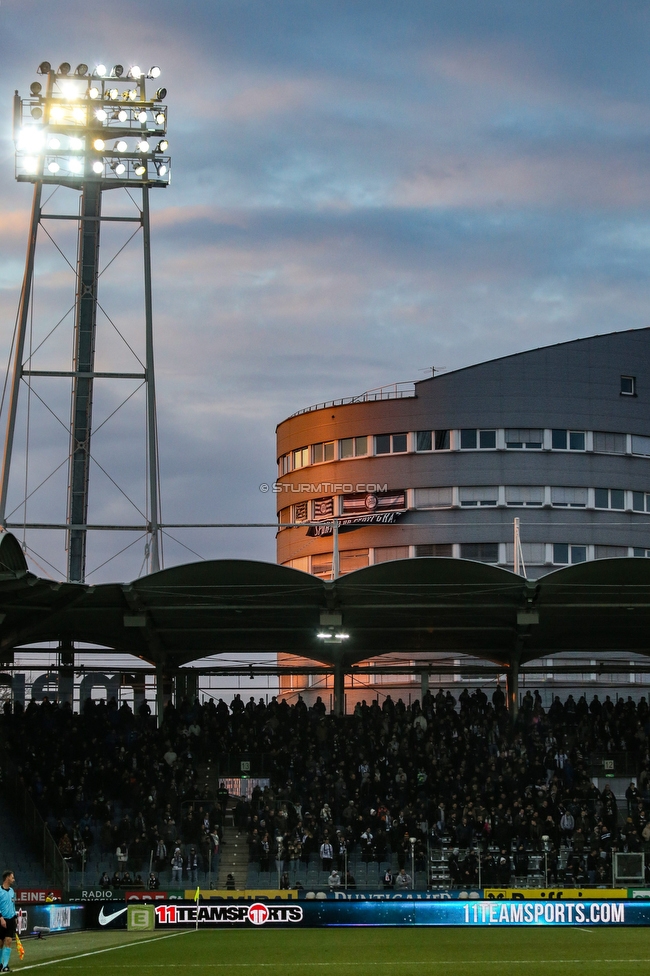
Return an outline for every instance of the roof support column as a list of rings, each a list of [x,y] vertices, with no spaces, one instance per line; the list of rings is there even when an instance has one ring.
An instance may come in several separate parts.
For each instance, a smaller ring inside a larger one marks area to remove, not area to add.
[[[420,677],[421,679],[421,696],[422,702],[429,690],[429,675],[428,671],[426,671],[421,673]]]
[[[175,705],[177,709],[183,700],[187,699],[191,705],[193,704],[198,692],[198,677],[197,673],[194,669],[184,668],[178,671],[175,676]]]
[[[345,700],[345,672],[341,662],[336,662],[334,666],[334,688],[333,711],[336,716],[340,716],[344,714]]]
[[[512,721],[514,722],[518,713],[519,689],[519,681],[520,661],[518,656],[513,655],[510,662],[507,674],[507,697],[508,707]]]
[[[162,725],[164,709],[164,687],[165,679],[163,663],[159,662],[156,665],[156,710],[157,726],[159,729]]]

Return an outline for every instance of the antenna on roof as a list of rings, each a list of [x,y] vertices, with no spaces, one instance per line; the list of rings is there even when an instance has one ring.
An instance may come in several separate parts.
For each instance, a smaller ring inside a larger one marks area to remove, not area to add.
[[[429,366],[429,367],[424,368],[417,370],[420,372],[427,372],[431,371],[431,376],[435,378],[435,374],[446,370],[446,367]]]

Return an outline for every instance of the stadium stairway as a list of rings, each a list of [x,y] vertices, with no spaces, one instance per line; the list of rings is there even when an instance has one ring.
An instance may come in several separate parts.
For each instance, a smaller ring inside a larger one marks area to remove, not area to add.
[[[247,881],[249,854],[246,834],[240,832],[238,828],[227,823],[224,828],[220,852],[219,872],[217,879],[217,889],[227,889],[227,879],[229,874],[233,874],[236,889],[245,889]]]

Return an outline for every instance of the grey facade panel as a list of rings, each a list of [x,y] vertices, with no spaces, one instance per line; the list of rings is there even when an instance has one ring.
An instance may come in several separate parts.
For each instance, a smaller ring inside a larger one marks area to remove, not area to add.
[[[533,426],[626,431],[647,434],[650,421],[650,329],[642,329],[593,337],[533,350],[444,374],[416,383],[416,394],[430,404],[428,412],[440,426]],[[635,375],[638,395],[633,397],[620,396],[620,375]]]

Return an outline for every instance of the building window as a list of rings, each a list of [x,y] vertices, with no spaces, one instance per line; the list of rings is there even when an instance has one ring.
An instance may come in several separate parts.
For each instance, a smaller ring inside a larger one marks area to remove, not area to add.
[[[496,430],[491,430],[461,429],[460,434],[460,445],[461,449],[492,449],[496,448]]]
[[[461,558],[488,563],[498,563],[499,557],[499,543],[466,543],[460,545],[460,554]]]
[[[506,486],[505,491],[505,496],[506,504],[510,506],[534,506],[538,507],[543,505],[544,497],[544,488],[540,486]]]
[[[405,453],[407,450],[407,433],[400,433],[398,434],[384,434],[375,436],[375,454],[378,455],[393,453]]]
[[[587,552],[586,551],[586,546],[565,544],[553,544],[553,563],[561,565],[577,564],[586,561]]]
[[[623,558],[628,556],[628,548],[623,546],[603,545],[596,545],[594,554],[595,559],[614,558]]]
[[[402,559],[407,559],[409,556],[409,546],[394,546],[392,547],[378,547],[374,548],[374,562],[375,564]]]
[[[280,524],[286,524],[291,522],[291,506],[287,506],[279,511],[278,516],[278,520]]]
[[[304,447],[293,451],[293,470],[297,470],[309,465],[309,447]]]
[[[288,567],[308,573],[309,573],[309,556],[304,556],[295,558],[284,563],[281,565]]]
[[[452,487],[442,487],[440,488],[425,488],[415,489],[414,494],[414,505],[415,509],[427,509],[448,508],[452,506]]]
[[[626,454],[626,435],[619,433],[595,431],[593,433],[593,452],[617,454]]]
[[[633,554],[635,558],[650,558],[650,549],[647,549],[634,547]]]
[[[331,551],[330,553],[315,554],[311,556],[311,572],[314,576],[331,578],[332,573],[332,562],[333,556]]]
[[[453,546],[450,542],[449,544],[426,544],[416,545],[415,549],[416,557],[427,557],[450,558],[453,556]]]
[[[460,434],[460,449],[476,449],[477,445],[477,434],[476,429],[461,429]]]
[[[496,430],[479,430],[479,448],[484,449],[496,449]]]
[[[545,564],[545,543],[530,543],[524,542],[520,545],[525,566],[531,566],[535,565],[540,566]],[[506,564],[514,565],[514,543],[506,543]]]
[[[435,431],[418,431],[416,437],[417,451],[446,450],[450,450],[450,434],[449,430],[439,430]]]
[[[543,446],[543,429],[505,429],[505,440],[506,448],[511,449],[533,449],[540,450]]]
[[[597,488],[595,491],[595,507],[597,508],[621,510],[625,510],[625,494],[624,490],[616,489],[603,489]]]
[[[552,448],[556,450],[561,450],[584,451],[586,443],[585,431],[577,431],[552,429]]]
[[[459,488],[459,496],[460,506],[465,507],[496,506],[498,501],[498,487],[494,486],[482,486],[478,487],[463,487]]]
[[[290,473],[291,469],[291,454],[285,454],[279,459],[278,466],[280,476]]]
[[[334,514],[334,501],[332,497],[316,499],[312,502],[313,507],[313,516],[314,520],[324,520],[333,518]]]
[[[339,455],[340,459],[353,458],[351,457],[366,456],[368,453],[368,436],[361,436],[363,437],[347,438],[340,440],[339,445]]]
[[[308,521],[308,502],[305,501],[294,504],[294,515],[293,522],[301,522]]]
[[[335,442],[324,442],[312,445],[312,458],[314,464],[332,461],[335,459]]]
[[[342,575],[367,567],[369,563],[369,549],[359,549],[357,550],[344,550],[339,552],[339,573]]]
[[[356,514],[363,515],[392,511],[403,511],[406,507],[406,492],[402,491],[367,493],[363,492],[343,495],[341,511],[344,515]]]
[[[588,497],[587,488],[577,487],[551,487],[551,502],[553,506],[564,507],[582,508],[586,507]]]
[[[637,435],[632,435],[632,453],[646,456],[650,456],[650,437]]]
[[[638,492],[632,492],[632,507],[633,511],[646,512],[650,512],[650,493]]]
[[[620,391],[621,395],[630,396],[636,396],[636,377],[628,375],[622,375],[620,378]]]

